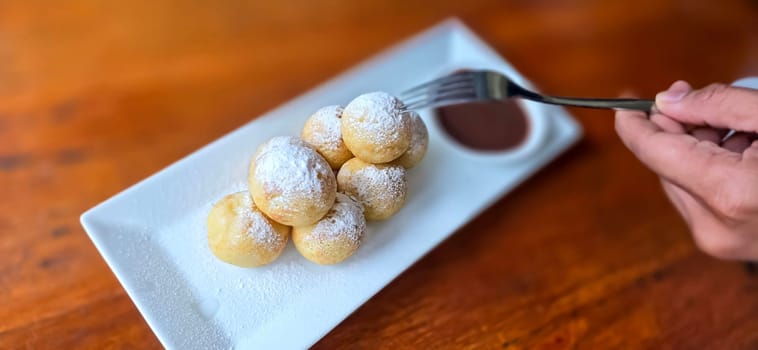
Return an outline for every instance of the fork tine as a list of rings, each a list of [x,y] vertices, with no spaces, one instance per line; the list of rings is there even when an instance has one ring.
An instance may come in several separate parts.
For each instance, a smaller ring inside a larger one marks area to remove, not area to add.
[[[424,90],[433,86],[438,85],[449,83],[467,81],[473,74],[473,72],[461,72],[455,73],[438,78],[432,80],[418,85],[404,91],[400,94],[401,96]]]
[[[410,110],[419,109],[440,104],[447,104],[451,102],[466,101],[471,100],[476,98],[476,94],[474,88],[469,88],[467,89],[462,89],[454,90],[432,96],[429,98],[418,98],[404,103],[405,107],[405,110]]]
[[[432,81],[418,85],[401,93],[401,96],[405,96],[417,93],[435,89],[446,85],[466,82],[471,78],[468,76],[463,76],[457,75],[455,76],[448,76],[436,79]]]
[[[461,86],[446,88],[428,92],[430,93],[420,94],[411,98],[407,98],[401,101],[409,101],[409,103],[415,103],[416,101],[427,100],[437,100],[446,98],[449,96],[453,96],[461,94],[475,94],[475,87],[468,85],[461,85]]]
[[[471,97],[459,97],[461,98],[456,98],[448,100],[440,101],[423,101],[419,103],[406,108],[404,111],[418,110],[430,107],[439,107],[454,104],[460,103],[464,103],[472,101],[474,99]]]
[[[463,81],[445,82],[429,88],[412,93],[400,95],[402,100],[412,100],[422,96],[433,96],[448,92],[454,91],[462,89],[472,88],[472,82],[469,80],[465,80]]]

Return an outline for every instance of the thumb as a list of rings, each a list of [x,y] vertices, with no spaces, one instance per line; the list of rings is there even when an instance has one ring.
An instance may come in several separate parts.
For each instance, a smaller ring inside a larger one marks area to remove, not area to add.
[[[758,132],[758,90],[734,87],[721,84],[713,84],[701,89],[693,90],[685,81],[677,81],[667,90],[658,94],[655,103],[658,111],[680,122],[693,125],[707,125],[713,127],[749,132]]]

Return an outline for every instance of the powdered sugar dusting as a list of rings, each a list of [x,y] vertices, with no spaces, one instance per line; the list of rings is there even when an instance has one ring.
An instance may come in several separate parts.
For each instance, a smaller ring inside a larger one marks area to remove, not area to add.
[[[314,150],[304,142],[296,137],[281,136],[273,138],[261,147],[254,160],[255,164],[254,177],[261,182],[266,192],[276,194],[271,200],[272,205],[284,208],[290,208],[290,204],[300,198],[321,198],[330,194],[326,187],[334,176],[328,163]]]
[[[240,207],[237,213],[237,224],[243,229],[236,232],[243,232],[249,238],[255,241],[259,245],[264,247],[272,251],[278,250],[284,243],[284,237],[277,233],[270,221],[256,208],[249,194],[245,193],[240,202]],[[232,244],[238,244],[244,239],[240,235],[232,237]]]
[[[409,148],[406,152],[410,155],[414,156],[425,153],[428,146],[428,131],[423,121],[417,113],[413,111],[405,112],[410,116],[411,124],[412,135],[411,142]]]
[[[309,240],[337,240],[345,238],[356,244],[360,244],[366,227],[366,221],[363,212],[363,206],[345,194],[337,193],[335,205],[330,210],[325,217],[318,222],[312,231],[313,232],[304,239]]]
[[[345,263],[338,269],[322,269],[302,258],[295,249],[286,249],[275,263],[257,268],[241,268],[220,262],[207,247],[204,225],[207,209],[203,207],[188,213],[188,218],[157,232],[154,242],[134,245],[125,240],[123,247],[137,247],[141,264],[137,264],[145,279],[159,277],[157,290],[148,294],[148,301],[161,311],[160,316],[166,322],[176,327],[181,336],[176,348],[228,349],[230,345],[238,349],[260,348],[260,343],[253,347],[247,346],[250,338],[260,333],[268,334],[266,327],[278,317],[289,310],[302,313],[303,307],[298,304],[300,297],[310,295],[326,288],[335,288],[334,294],[342,296],[353,281],[346,277]],[[165,256],[170,260],[164,261],[154,260]]]
[[[371,196],[377,196],[380,202],[385,202],[385,199],[396,198],[404,195],[407,186],[405,178],[406,170],[400,166],[384,166],[370,165],[356,171],[355,175],[360,179],[360,183],[357,187],[358,196],[361,198],[367,198]]]
[[[391,215],[401,208],[405,200],[407,191],[406,169],[399,165],[371,164],[361,162],[355,166],[346,164],[338,175],[340,183],[340,190],[358,199],[365,207],[365,214],[367,219],[384,219]]]
[[[358,96],[349,103],[345,108],[343,114],[363,118],[361,124],[361,128],[358,132],[360,138],[368,139],[376,143],[392,143],[396,142],[405,136],[401,131],[406,127],[407,121],[407,116],[401,112],[402,103],[397,98],[384,92],[373,92]]]
[[[333,105],[321,108],[312,115],[308,121],[311,125],[314,131],[306,141],[313,144],[318,149],[323,149],[334,152],[339,151],[342,142],[341,123],[340,119],[343,111],[343,107],[338,105]]]

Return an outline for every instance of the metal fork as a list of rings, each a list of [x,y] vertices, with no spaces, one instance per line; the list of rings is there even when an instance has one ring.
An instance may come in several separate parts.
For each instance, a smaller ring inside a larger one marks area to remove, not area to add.
[[[654,105],[654,100],[624,98],[620,99],[562,97],[543,95],[526,89],[518,85],[502,74],[494,71],[484,70],[459,71],[458,72],[421,84],[401,93],[400,98],[403,102],[406,110],[414,110],[429,107],[434,107],[478,101],[503,100],[513,97],[519,97],[538,102],[550,104],[595,108],[621,110],[635,110],[650,112]]]

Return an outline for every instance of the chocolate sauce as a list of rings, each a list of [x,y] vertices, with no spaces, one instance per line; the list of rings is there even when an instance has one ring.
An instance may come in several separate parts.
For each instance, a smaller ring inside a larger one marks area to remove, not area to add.
[[[507,101],[497,101],[479,102],[447,106],[438,109],[436,114],[441,126],[452,138],[464,146],[475,150],[486,151],[502,151],[515,148],[525,141],[529,130],[529,124],[522,108],[516,101],[511,100]]]

